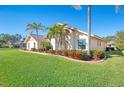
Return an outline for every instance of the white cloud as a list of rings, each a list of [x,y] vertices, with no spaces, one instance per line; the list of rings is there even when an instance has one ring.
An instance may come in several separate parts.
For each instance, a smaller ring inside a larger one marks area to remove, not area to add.
[[[81,10],[82,9],[81,5],[72,5],[73,8],[77,10]]]

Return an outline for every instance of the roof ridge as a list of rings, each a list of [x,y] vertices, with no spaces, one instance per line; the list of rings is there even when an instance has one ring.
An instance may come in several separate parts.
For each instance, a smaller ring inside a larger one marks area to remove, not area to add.
[[[32,35],[36,35],[37,36],[37,35],[38,34],[30,34]],[[38,36],[46,36],[44,35],[38,35]]]

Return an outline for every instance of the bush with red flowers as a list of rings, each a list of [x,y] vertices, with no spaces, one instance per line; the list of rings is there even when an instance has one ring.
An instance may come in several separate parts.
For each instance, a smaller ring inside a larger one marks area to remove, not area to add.
[[[103,58],[104,58],[105,54],[104,56],[104,51],[100,50],[94,50],[93,52],[92,50],[92,55],[93,59],[98,60],[99,60]]]

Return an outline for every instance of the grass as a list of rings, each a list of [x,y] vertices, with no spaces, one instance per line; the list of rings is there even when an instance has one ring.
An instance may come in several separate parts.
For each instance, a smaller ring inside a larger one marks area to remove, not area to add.
[[[59,87],[57,86],[66,87],[64,86],[72,87],[76,86],[76,87],[80,86],[81,87],[87,86],[94,87],[103,86],[101,87],[112,86],[124,86],[124,56],[118,55],[120,56],[114,56],[110,58],[107,59],[104,63],[100,63],[92,64],[76,62],[70,61],[66,59],[57,57],[50,56],[46,56],[35,54],[28,53],[22,52],[16,49],[0,49],[0,86],[4,86],[21,87],[29,87],[33,86],[38,87],[44,87],[48,86],[53,87]]]

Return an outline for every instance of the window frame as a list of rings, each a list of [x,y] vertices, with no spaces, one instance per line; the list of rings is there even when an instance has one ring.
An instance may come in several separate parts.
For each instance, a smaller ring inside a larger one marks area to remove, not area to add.
[[[81,49],[82,50],[86,49],[86,39],[78,39],[78,49]],[[80,40],[82,40],[81,42]],[[82,43],[81,45],[80,43]],[[85,41],[85,42],[84,42]],[[84,44],[85,43],[85,44]]]

